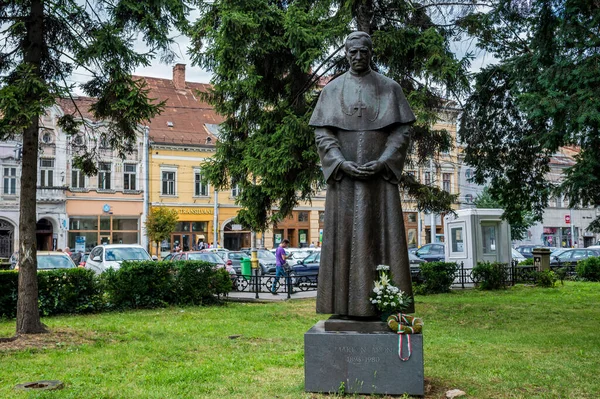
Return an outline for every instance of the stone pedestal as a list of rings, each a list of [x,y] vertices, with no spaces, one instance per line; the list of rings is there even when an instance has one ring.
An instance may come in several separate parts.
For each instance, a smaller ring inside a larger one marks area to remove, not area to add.
[[[334,393],[339,392],[362,394],[417,395],[424,396],[423,334],[411,335],[412,354],[410,360],[403,362],[398,357],[398,335],[390,331],[381,332],[380,325],[374,326],[374,332],[368,332],[364,326],[358,331],[330,331],[325,330],[325,321],[319,321],[304,335],[305,347],[305,391],[312,392]],[[403,354],[405,358],[408,353],[406,336],[403,336]]]

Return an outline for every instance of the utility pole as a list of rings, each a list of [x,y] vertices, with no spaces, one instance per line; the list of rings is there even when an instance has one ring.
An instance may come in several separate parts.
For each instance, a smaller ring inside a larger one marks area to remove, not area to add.
[[[431,227],[430,231],[431,243],[435,243],[436,233],[436,216],[434,212],[430,212],[431,221],[430,223]],[[431,185],[434,186],[435,184],[435,172],[433,164],[433,160],[430,160]]]
[[[213,242],[217,249],[218,247],[218,242],[219,244],[218,235],[219,231],[218,220],[218,192],[215,188],[214,191],[214,208],[213,212],[214,216],[213,221]]]
[[[574,221],[572,215],[572,208],[570,208],[569,211],[570,226],[571,232],[571,248],[576,248],[575,244],[574,225]]]

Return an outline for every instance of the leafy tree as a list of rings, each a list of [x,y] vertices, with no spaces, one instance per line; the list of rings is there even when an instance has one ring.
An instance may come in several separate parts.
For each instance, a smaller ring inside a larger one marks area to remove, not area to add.
[[[473,202],[476,208],[487,209],[503,209],[503,206],[500,201],[493,196],[489,186],[485,186],[480,194],[479,193]],[[516,221],[510,225],[511,229],[511,236],[513,240],[518,240],[523,239],[528,227],[532,226],[535,222],[534,218],[531,212],[523,211],[522,218],[521,217],[522,222]]]
[[[460,96],[468,86],[467,70],[469,57],[458,61],[450,50],[449,43],[453,33],[452,24],[441,19],[439,1],[426,1],[419,4],[404,0],[355,0],[351,1],[309,0],[278,1],[274,0],[216,0],[201,3],[201,17],[194,26],[191,54],[193,62],[213,72],[213,90],[205,97],[226,120],[222,123],[216,154],[206,165],[207,178],[219,189],[228,188],[234,181],[242,190],[236,201],[243,207],[238,216],[238,222],[260,231],[280,220],[301,201],[310,199],[323,185],[312,129],[307,125],[318,95],[317,86],[321,78],[341,73],[348,69],[343,50],[345,36],[357,28],[372,35],[374,46],[374,67],[400,83],[418,120],[412,132],[414,142],[410,164],[424,164],[441,151],[447,151],[453,146],[448,131],[432,129],[440,110],[447,106],[446,96]],[[406,174],[401,187],[418,200],[419,209],[446,212],[457,198],[433,186],[425,186]]]
[[[466,103],[459,131],[463,142],[467,144],[465,151],[465,162],[475,167],[474,181],[479,184],[489,182],[491,191],[505,210],[505,216],[511,224],[523,223],[526,212],[531,212],[535,220],[540,221],[550,196],[561,193],[569,199],[570,207],[600,205],[600,36],[598,29],[600,22],[600,5],[597,1],[581,0],[498,0],[496,6],[489,12],[475,13],[463,19],[460,24],[471,34],[477,36],[479,47],[493,54],[499,61],[476,74],[474,91]],[[569,146],[579,149],[575,165],[567,168],[561,183],[550,182],[548,174],[550,157],[562,148]],[[594,230],[600,232],[600,217],[589,226]]]
[[[154,241],[157,245],[157,249],[160,248],[160,242],[169,239],[171,234],[175,229],[178,222],[178,214],[174,209],[163,207],[154,207],[148,216],[145,225],[145,229],[150,240]],[[158,251],[158,256],[160,256],[160,251]]]
[[[74,70],[81,68],[93,77],[80,87],[85,94],[97,99],[90,109],[96,119],[109,122],[108,138],[111,145],[122,153],[131,149],[139,123],[151,119],[161,108],[161,104],[151,104],[144,83],[133,81],[131,74],[136,67],[148,64],[158,53],[166,60],[173,58],[168,31],[174,25],[181,29],[186,29],[188,8],[183,0],[157,0],[150,2],[139,2],[135,0],[89,0],[84,2],[73,0],[0,0],[0,128],[0,140],[21,136],[23,143],[19,233],[19,252],[20,266],[16,332],[21,333],[37,333],[45,331],[39,317],[36,272],[36,211],[36,193],[39,120],[41,115],[60,98],[69,98],[75,86],[68,83]],[[77,161],[79,167],[88,173],[95,173],[94,149],[81,153]],[[72,114],[59,119],[59,126],[71,135],[86,127],[80,127]],[[142,54],[133,49],[133,42],[137,35],[141,36],[149,49]]]

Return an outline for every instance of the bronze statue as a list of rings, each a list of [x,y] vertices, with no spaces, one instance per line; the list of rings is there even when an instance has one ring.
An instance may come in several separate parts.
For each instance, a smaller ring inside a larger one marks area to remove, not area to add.
[[[412,297],[411,280],[405,232],[398,186],[410,140],[410,127],[415,118],[398,83],[370,69],[372,46],[371,37],[363,32],[354,32],[347,37],[345,47],[351,69],[325,86],[310,120],[310,125],[315,127],[315,137],[327,186],[324,233],[318,282],[317,312],[353,317],[372,317],[378,314],[369,299],[377,274],[376,267],[381,264],[389,265],[395,285]],[[412,305],[408,312],[415,311]]]

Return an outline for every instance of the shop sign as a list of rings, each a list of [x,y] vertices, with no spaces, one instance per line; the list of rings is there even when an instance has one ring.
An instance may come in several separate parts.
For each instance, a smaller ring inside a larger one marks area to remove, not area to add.
[[[305,233],[301,233],[300,236],[300,243],[306,243],[307,241],[307,234]]]
[[[202,215],[213,214],[213,208],[176,208],[177,214],[196,215]]]
[[[570,224],[571,222],[571,216],[569,215],[565,215],[564,218],[566,224]]]
[[[242,229],[242,225],[240,224],[232,224],[231,226],[231,230],[236,231],[241,231]]]

